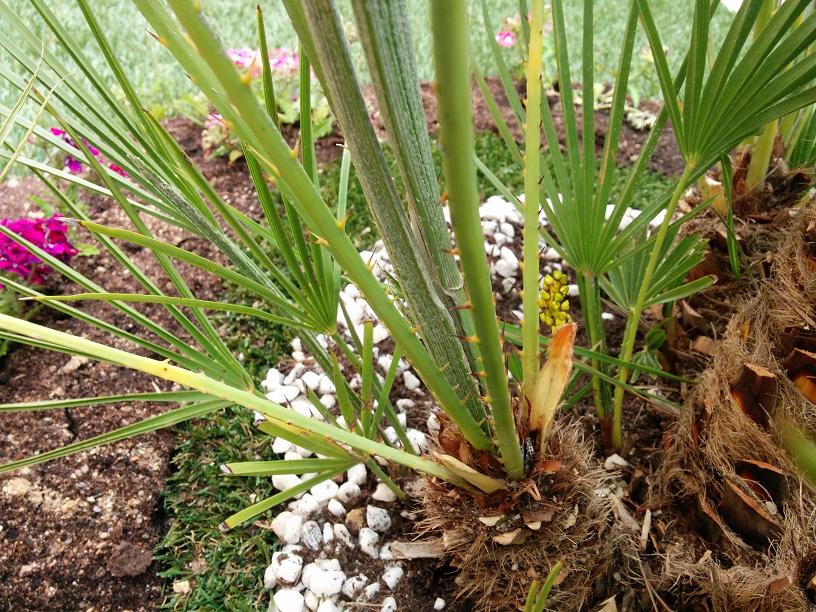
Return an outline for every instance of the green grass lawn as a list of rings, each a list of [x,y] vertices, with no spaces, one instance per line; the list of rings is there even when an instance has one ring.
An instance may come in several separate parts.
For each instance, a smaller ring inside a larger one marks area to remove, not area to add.
[[[146,104],[163,108],[171,113],[184,105],[184,100],[196,90],[167,51],[148,35],[149,27],[133,4],[125,0],[106,0],[92,3],[105,32],[136,85],[137,90]],[[625,0],[595,0],[596,41],[594,61],[600,77],[610,79],[617,64],[628,5]],[[243,0],[202,0],[205,10],[227,47],[257,47],[254,8],[256,3]],[[654,0],[650,2],[674,68],[685,53],[688,44],[693,3],[674,0]],[[420,74],[423,79],[431,79],[433,75],[431,60],[427,2],[423,0],[408,0]],[[55,15],[70,30],[104,75],[104,59],[93,51],[95,44],[75,3],[45,0]],[[270,46],[294,46],[296,41],[281,3],[276,0],[259,0],[265,12]],[[642,34],[637,44],[632,70],[632,86],[642,97],[656,97],[659,93],[658,85],[642,53],[647,47]],[[575,81],[580,73],[580,34],[583,0],[565,0]],[[476,63],[489,73],[491,64],[478,2],[474,0],[472,6],[473,51]],[[517,0],[488,0],[491,33],[499,30],[505,17],[516,14]],[[8,3],[34,31],[51,40],[29,0],[0,0]],[[721,7],[715,18],[713,30],[715,38],[720,38],[731,19],[731,14]],[[13,106],[16,92],[7,89],[0,92],[0,105]],[[339,7],[344,19],[351,25],[350,0],[339,0]],[[363,69],[362,52],[359,43],[352,43],[352,49],[357,66]],[[520,57],[520,48],[506,49],[509,59]],[[5,29],[0,22],[0,34]],[[4,57],[0,63],[11,61]]]

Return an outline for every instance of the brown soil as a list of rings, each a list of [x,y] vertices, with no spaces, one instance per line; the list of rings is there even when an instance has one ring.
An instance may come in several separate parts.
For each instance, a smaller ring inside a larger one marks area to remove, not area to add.
[[[65,459],[0,476],[0,610],[152,609],[163,600],[164,581],[155,574],[160,568],[152,560],[152,550],[167,530],[160,497],[168,471],[168,461],[173,449],[173,433],[162,431],[100,448]],[[87,362],[72,370],[69,356],[18,345],[0,364],[0,402],[15,402],[153,391],[157,384],[151,377],[106,364]],[[0,461],[7,462],[110,431],[163,411],[168,406],[148,403],[59,410],[43,413],[7,413],[0,420]],[[260,212],[244,167],[220,159],[206,160],[197,144],[200,132],[189,121],[171,120],[167,128],[185,146],[229,202],[252,215]],[[92,257],[78,257],[71,263],[75,269],[114,292],[139,292],[139,284],[106,252]],[[26,179],[0,185],[0,217],[18,217],[35,211],[28,194],[46,195],[38,180]],[[106,344],[112,341],[109,335],[44,307],[34,321]],[[219,255],[211,245],[180,230],[149,220],[151,228],[159,238],[217,260]],[[110,200],[94,197],[84,201],[93,219],[116,228],[130,226],[122,210]],[[221,288],[215,278],[190,266],[180,267],[195,296],[213,300]],[[167,291],[172,288],[148,249],[125,246],[128,256]],[[132,326],[131,319],[100,302],[87,302],[82,310],[120,326]],[[166,328],[183,337],[177,325],[162,307],[138,306]],[[45,293],[74,292],[78,289],[56,278]],[[88,236],[76,236],[79,241],[90,241]]]

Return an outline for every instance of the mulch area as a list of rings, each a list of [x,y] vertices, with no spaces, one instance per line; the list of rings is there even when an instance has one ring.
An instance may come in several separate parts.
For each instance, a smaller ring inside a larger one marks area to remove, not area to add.
[[[172,431],[163,431],[89,451],[72,457],[0,476],[0,610],[95,610],[152,609],[162,602],[166,585],[150,555],[167,527],[160,497],[168,473],[173,444]],[[105,364],[78,362],[64,355],[18,345],[0,363],[0,403],[151,391],[157,383],[149,377]],[[10,461],[106,432],[165,410],[165,406],[150,404],[2,414],[0,418],[0,462]],[[172,119],[165,125],[226,200],[256,219],[261,212],[243,163],[206,158],[200,144],[200,129],[189,120]],[[75,268],[111,291],[138,292],[138,284],[107,253],[74,259]],[[34,178],[25,178],[0,184],[0,217],[17,217],[36,211],[29,195],[45,191]],[[45,308],[34,319],[40,323],[107,344],[113,340],[106,334]],[[153,221],[149,225],[161,239],[210,257],[218,257],[209,243]],[[94,220],[110,226],[126,227],[130,224],[122,211],[109,199],[82,196]],[[652,169],[671,175],[677,173],[679,157],[668,132],[662,136]],[[194,293],[203,299],[220,295],[220,284],[200,271],[184,267],[183,272]],[[126,252],[143,271],[165,288],[170,284],[149,252],[140,247],[126,247]],[[626,125],[621,134],[621,160],[631,160],[648,135]],[[119,325],[130,326],[130,319],[98,301],[82,305],[86,311]],[[318,158],[324,162],[340,154],[340,137],[335,133],[318,143]],[[477,129],[493,129],[493,122],[480,95],[475,92]],[[154,316],[172,331],[179,331],[164,309],[141,305],[137,308]],[[435,105],[428,84],[422,90],[430,130],[436,128]],[[506,100],[497,82],[490,81],[498,101],[515,131]],[[73,292],[77,289],[56,278],[46,292]],[[602,147],[606,112],[597,112],[598,147]],[[376,110],[371,111],[373,124],[381,128]],[[561,116],[556,103],[552,109],[559,125]]]

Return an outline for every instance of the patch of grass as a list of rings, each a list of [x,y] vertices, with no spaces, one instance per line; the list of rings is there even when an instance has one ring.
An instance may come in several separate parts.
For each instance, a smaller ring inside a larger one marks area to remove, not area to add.
[[[236,408],[226,410],[204,420],[187,423],[178,430],[176,454],[172,460],[176,470],[168,480],[164,498],[165,507],[173,517],[170,528],[155,553],[156,558],[168,568],[159,574],[170,582],[188,580],[192,589],[185,595],[170,592],[162,608],[169,610],[240,610],[265,609],[269,594],[263,590],[263,573],[277,547],[276,538],[272,532],[253,527],[238,528],[230,532],[221,533],[218,526],[228,515],[274,493],[270,478],[230,479],[221,474],[219,466],[228,461],[255,460],[261,457],[271,458],[271,438],[253,430],[251,412]]]
[[[132,3],[120,0],[94,3],[93,7],[106,34],[147,106],[158,106],[170,115],[187,108],[194,87],[167,50],[148,35],[149,26]],[[600,80],[611,79],[617,65],[621,36],[625,26],[628,3],[621,0],[595,0],[595,64]],[[227,47],[257,47],[255,28],[254,2],[203,0],[204,9]],[[650,4],[674,70],[679,64],[689,42],[693,3],[673,0],[652,0]],[[72,35],[116,91],[103,59],[85,25],[79,8],[73,2],[48,2],[51,10]],[[411,2],[410,15],[420,78],[433,79],[427,2]],[[636,53],[633,59],[631,87],[644,98],[657,97],[660,89],[649,62],[645,37],[641,34],[636,44]],[[260,0],[265,15],[270,46],[296,46],[296,40],[282,4],[272,0]],[[565,0],[566,22],[574,75],[580,75],[582,1]],[[485,43],[482,17],[478,1],[470,3],[474,61],[488,73],[493,73],[489,50]],[[28,0],[5,0],[37,34],[43,36],[47,45],[55,42]],[[489,0],[490,32],[500,31],[504,18],[517,14],[517,0]],[[712,30],[715,41],[720,40],[733,16],[726,9],[720,8],[715,17]],[[353,58],[365,81],[364,59],[360,44],[356,41],[352,46]],[[338,5],[342,16],[352,30],[350,0],[339,0]],[[11,108],[16,91],[0,91],[0,104]],[[509,61],[518,61],[522,51],[518,47],[505,50]],[[552,37],[547,37],[545,44],[552,44]],[[29,52],[39,55],[38,49]],[[0,33],[5,30],[0,22]],[[1,62],[11,62],[4,57]]]

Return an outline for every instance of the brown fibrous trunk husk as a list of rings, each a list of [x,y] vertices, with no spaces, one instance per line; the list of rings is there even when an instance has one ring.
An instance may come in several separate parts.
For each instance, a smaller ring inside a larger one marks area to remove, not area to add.
[[[470,601],[479,610],[517,610],[524,601],[533,579],[544,580],[555,563],[561,561],[564,565],[547,605],[548,609],[578,609],[593,597],[593,589],[611,573],[620,542],[631,543],[632,537],[612,527],[613,515],[609,492],[612,486],[610,477],[592,456],[592,447],[584,440],[580,426],[560,423],[555,426],[550,442],[551,458],[561,463],[559,472],[539,476],[535,484],[541,496],[540,502],[524,494],[505,513],[505,520],[497,526],[486,526],[478,518],[497,514],[497,509],[479,505],[465,495],[452,495],[449,490],[437,487],[426,488],[422,504],[424,517],[417,529],[427,537],[443,537],[446,559],[458,570],[458,597]],[[505,545],[494,542],[493,537],[520,528],[525,531],[526,538],[521,544]],[[527,529],[524,524],[524,516],[545,519],[538,530]]]
[[[734,315],[711,362],[686,401],[687,408],[674,430],[662,465],[660,497],[699,511],[683,527],[718,539],[703,558],[692,558],[693,547],[668,549],[660,586],[675,596],[679,604],[714,610],[805,610],[811,607],[805,587],[816,569],[816,489],[802,477],[780,441],[780,431],[791,424],[811,434],[816,432],[816,410],[788,377],[783,363],[788,355],[783,340],[786,328],[812,329],[816,303],[816,274],[808,256],[809,236],[816,224],[816,210],[811,209],[791,210],[791,222],[781,231],[769,277],[757,283],[755,292]],[[752,462],[767,463],[770,476],[775,470],[787,475],[786,494],[774,500],[778,511],[771,516],[768,542],[756,537],[756,525],[745,525],[743,511],[759,503],[759,513],[752,517],[759,521],[767,505],[737,470]],[[763,368],[776,378],[775,398],[766,419],[751,418],[731,391],[744,375],[746,364]],[[734,509],[735,501],[744,507]]]

